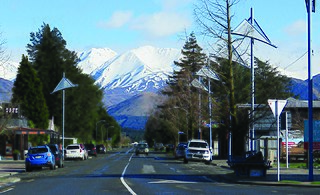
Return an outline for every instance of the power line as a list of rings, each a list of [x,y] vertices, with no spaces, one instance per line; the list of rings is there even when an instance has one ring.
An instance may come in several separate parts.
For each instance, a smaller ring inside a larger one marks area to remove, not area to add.
[[[301,55],[301,56],[291,63],[284,68],[285,71],[288,67],[289,67],[295,63],[303,57],[309,52],[307,50],[306,52]]]

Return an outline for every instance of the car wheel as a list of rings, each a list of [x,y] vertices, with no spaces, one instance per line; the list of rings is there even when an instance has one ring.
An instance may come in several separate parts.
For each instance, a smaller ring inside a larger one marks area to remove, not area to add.
[[[50,170],[54,170],[55,166],[56,165],[52,164],[50,166]]]
[[[60,159],[58,164],[58,168],[61,168],[62,166],[62,159]]]
[[[184,159],[184,163],[187,164],[188,162],[188,161],[185,157]]]
[[[26,172],[31,172],[32,171],[32,167],[28,166],[26,166]]]

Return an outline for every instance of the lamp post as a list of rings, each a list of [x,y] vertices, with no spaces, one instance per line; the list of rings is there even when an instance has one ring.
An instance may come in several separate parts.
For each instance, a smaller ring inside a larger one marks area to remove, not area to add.
[[[69,80],[65,77],[65,73],[63,73],[63,77],[54,90],[51,94],[52,94],[58,91],[62,90],[63,94],[62,92],[62,155],[64,159],[64,141],[65,121],[65,89],[79,86],[76,84],[74,84]]]
[[[256,146],[255,139],[255,132],[254,128],[255,116],[254,117],[255,109],[255,87],[254,66],[254,49],[253,51],[254,41],[256,40],[263,43],[267,44],[275,48],[278,48],[274,45],[273,45],[269,39],[263,31],[257,22],[254,18],[253,12],[253,8],[251,8],[250,14],[251,14],[250,18],[247,20],[245,20],[241,23],[233,30],[231,34],[237,35],[241,36],[245,38],[250,38],[251,53],[250,58],[251,56],[251,122],[252,120],[251,125],[249,133],[250,140],[250,144],[249,146],[250,150],[255,150]],[[237,52],[235,52],[236,54],[237,56]],[[243,61],[242,59],[239,61]]]
[[[198,81],[195,79],[191,84],[198,88],[205,89],[208,93],[208,98],[209,106],[208,104],[209,110],[209,114],[210,120],[209,124],[210,134],[210,148],[212,148],[212,109],[211,90],[211,84],[210,79],[220,81],[220,79],[218,75],[212,70],[210,68],[210,60],[208,57],[208,66],[204,66],[195,74],[198,76],[207,78],[208,82],[208,87],[204,86],[200,81]]]
[[[108,137],[108,129],[110,128],[114,128],[114,126],[109,126],[107,129],[107,140],[109,140]]]
[[[107,122],[105,120],[101,120],[97,122],[96,123],[96,132],[95,139],[97,142],[97,127],[98,123],[103,122]]]

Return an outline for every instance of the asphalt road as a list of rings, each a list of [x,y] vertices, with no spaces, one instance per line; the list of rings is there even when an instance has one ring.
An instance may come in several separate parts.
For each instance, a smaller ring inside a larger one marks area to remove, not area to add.
[[[58,194],[60,195],[69,194],[153,194],[236,194],[318,194],[317,188],[294,187],[290,186],[260,186],[245,184],[237,184],[225,182],[222,176],[226,170],[220,167],[209,165],[199,162],[190,162],[186,165],[180,160],[176,160],[167,156],[163,153],[150,153],[148,156],[144,155],[135,156],[128,148],[121,151],[98,156],[84,161],[79,160],[65,161],[65,168],[53,170],[45,168],[31,172],[24,172],[19,174],[21,181],[1,190],[0,194]]]

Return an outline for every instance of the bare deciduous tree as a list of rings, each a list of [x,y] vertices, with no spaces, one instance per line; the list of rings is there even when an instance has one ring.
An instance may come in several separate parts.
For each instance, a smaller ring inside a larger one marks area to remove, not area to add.
[[[228,90],[229,102],[229,106],[231,117],[230,116],[231,124],[231,129],[236,126],[237,122],[236,111],[235,92],[234,81],[234,72],[232,62],[232,44],[233,42],[231,34],[231,20],[233,16],[230,11],[232,6],[233,6],[239,2],[239,0],[199,0],[199,3],[195,5],[194,14],[197,22],[201,28],[201,34],[207,37],[211,38],[215,40],[214,44],[209,44],[214,50],[214,55],[228,59],[229,74],[226,83]]]
[[[2,40],[2,34],[0,31],[0,74],[1,72],[0,79],[2,76],[3,78],[6,73],[7,68],[6,67],[7,64],[9,59],[9,55],[6,54],[6,51],[5,46],[6,42],[3,38]],[[0,106],[0,134],[2,134],[5,132],[8,121],[11,119],[11,114],[5,115],[4,113],[4,109],[5,109],[1,104]],[[0,91],[1,95],[6,95],[10,96],[11,92],[12,91]]]

